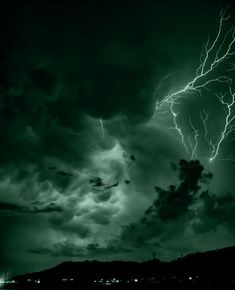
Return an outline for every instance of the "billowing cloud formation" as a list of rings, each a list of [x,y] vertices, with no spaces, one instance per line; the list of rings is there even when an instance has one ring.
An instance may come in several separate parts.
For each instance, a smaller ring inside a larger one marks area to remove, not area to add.
[[[219,237],[221,233],[217,234],[218,231],[225,231],[230,237],[232,242],[234,235],[234,215],[235,199],[230,193],[217,195],[210,192],[204,189],[213,176],[210,172],[205,172],[204,168],[199,161],[189,161],[181,160],[178,167],[179,177],[179,183],[176,185],[170,185],[166,190],[159,187],[155,187],[158,194],[152,205],[146,209],[138,221],[123,226],[121,232],[115,237],[106,240],[105,244],[94,242],[89,243],[85,245],[80,245],[67,240],[62,242],[56,243],[50,248],[39,247],[31,250],[31,252],[42,255],[49,255],[53,257],[72,257],[89,258],[117,259],[121,257],[123,259],[145,259],[157,251],[162,258],[167,259],[195,250],[200,250],[205,246],[200,240],[203,235],[208,235],[211,243],[214,236]],[[198,245],[193,242],[198,239]],[[221,241],[217,241],[218,245]],[[216,242],[213,246],[217,246]],[[210,244],[206,246],[209,248]]]
[[[204,167],[197,161],[189,161],[181,160],[179,163],[179,185],[170,185],[168,189],[166,190],[159,187],[155,186],[158,196],[153,203],[145,212],[143,217],[140,221],[140,223],[134,223],[124,229],[123,234],[124,237],[130,233],[132,237],[137,234],[137,241],[141,246],[144,241],[147,242],[151,241],[151,238],[161,240],[161,236],[166,234],[165,227],[174,226],[181,220],[181,230],[184,230],[188,226],[186,222],[189,219],[193,219],[195,212],[193,205],[198,203],[198,199],[200,199],[199,191],[201,187],[201,183],[212,177],[211,173],[204,173]],[[161,245],[158,241],[155,245]],[[173,236],[174,231],[170,232]],[[184,222],[182,222],[183,218]]]

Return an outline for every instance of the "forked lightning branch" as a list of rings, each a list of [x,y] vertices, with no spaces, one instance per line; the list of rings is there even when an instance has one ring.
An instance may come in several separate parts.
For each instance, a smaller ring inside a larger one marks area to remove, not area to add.
[[[231,17],[226,10],[221,10],[220,15],[217,33],[213,41],[209,37],[204,46],[200,56],[200,63],[195,73],[195,77],[179,89],[171,89],[169,93],[164,97],[158,97],[156,101],[155,111],[153,117],[156,118],[159,114],[167,109],[173,124],[170,128],[178,134],[180,141],[184,147],[186,152],[192,159],[196,158],[199,141],[199,135],[204,137],[209,149],[209,154],[208,158],[211,163],[216,159],[230,160],[235,161],[232,155],[226,156],[223,155],[223,144],[226,139],[230,138],[235,130],[235,101],[235,90],[233,87],[233,78],[232,74],[235,69],[235,64],[233,60],[233,55],[235,55],[235,27],[233,26],[225,31],[224,27],[228,22]],[[223,125],[218,134],[216,134],[216,138],[212,138],[208,126],[208,121],[211,116],[209,111],[204,108],[198,112],[202,126],[198,129],[189,116],[188,121],[189,127],[193,133],[193,139],[188,135],[182,127],[179,120],[180,110],[177,111],[179,105],[183,103],[188,94],[203,97],[205,92],[212,91],[208,88],[212,85],[222,85],[227,88],[225,93],[216,90],[213,94],[215,99],[223,108]]]

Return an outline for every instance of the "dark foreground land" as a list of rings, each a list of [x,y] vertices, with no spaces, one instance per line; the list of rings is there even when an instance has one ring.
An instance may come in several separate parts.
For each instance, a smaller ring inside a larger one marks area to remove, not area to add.
[[[163,262],[157,259],[152,260],[140,263],[119,261],[107,262],[90,261],[80,262],[65,262],[56,266],[56,267],[39,272],[13,277],[10,283],[6,284],[4,288],[13,289],[108,289],[235,289],[235,246],[209,252],[192,254],[170,262]]]

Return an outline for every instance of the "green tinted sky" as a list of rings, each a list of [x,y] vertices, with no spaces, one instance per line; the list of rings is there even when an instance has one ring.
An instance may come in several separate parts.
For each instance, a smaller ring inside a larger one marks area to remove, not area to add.
[[[202,48],[208,38],[214,39],[218,30],[220,9],[228,7],[227,13],[232,17],[224,24],[223,36],[228,31],[234,18],[232,4],[227,1],[35,1],[26,0],[1,2],[0,93],[0,221],[1,225],[0,246],[0,270],[16,273],[31,271],[46,268],[64,260],[105,259],[125,259],[142,260],[151,258],[154,251],[159,259],[169,260],[186,253],[217,248],[234,244],[234,162],[220,160],[233,155],[233,133],[222,145],[217,159],[210,164],[211,145],[206,141],[200,111],[211,112],[208,121],[208,140],[216,143],[221,134],[225,121],[224,108],[215,96],[220,92],[226,93],[230,88],[223,83],[213,83],[201,96],[197,94],[183,95],[175,109],[180,114],[176,117],[190,148],[188,155],[176,131],[168,128],[173,126],[168,104],[153,118],[157,94],[160,101],[171,89],[180,88],[193,78],[199,65]],[[223,75],[233,78],[232,65],[234,56],[220,66],[208,77],[213,78]],[[195,144],[195,133],[189,120],[199,133],[197,150],[192,159],[199,159],[205,170],[196,162],[178,163],[182,159],[189,160]],[[225,47],[229,42],[230,33],[224,42]],[[176,186],[167,188],[171,183]]]

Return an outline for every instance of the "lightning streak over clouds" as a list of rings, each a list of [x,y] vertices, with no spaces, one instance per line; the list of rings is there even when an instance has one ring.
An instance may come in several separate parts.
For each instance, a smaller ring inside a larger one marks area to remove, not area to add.
[[[158,260],[171,260],[185,254],[235,245],[235,210],[234,183],[235,161],[235,151],[232,147],[235,140],[235,88],[234,84],[235,58],[235,33],[231,25],[234,15],[230,17],[228,10],[217,15],[219,2],[228,2],[232,0],[164,1],[126,0],[110,1],[26,1],[10,0],[0,2],[1,41],[0,54],[0,135],[1,139],[0,172],[0,222],[2,234],[0,240],[0,272],[23,273],[43,270],[67,260],[130,260],[141,261],[150,259],[154,248]],[[209,159],[227,161],[208,164]]]
[[[233,78],[226,73],[234,70],[234,64],[231,60],[229,64],[225,63],[235,54],[233,50],[235,39],[235,28],[233,27],[224,33],[223,30],[224,23],[230,19],[230,15],[227,15],[226,10],[222,10],[220,13],[220,18],[218,31],[214,41],[207,40],[200,56],[200,64],[196,71],[195,77],[184,86],[177,90],[173,89],[161,100],[157,99],[155,110],[153,117],[156,117],[158,113],[167,107],[174,124],[174,126],[169,129],[174,129],[180,137],[180,140],[185,149],[186,153],[189,154],[191,148],[191,157],[194,158],[198,144],[199,128],[197,131],[192,124],[191,116],[189,119],[189,128],[194,131],[195,146],[192,146],[190,138],[184,131],[178,120],[180,113],[180,108],[176,113],[175,106],[179,107],[180,104],[183,104],[183,100],[191,95],[197,95],[203,99],[206,92],[211,92],[211,86],[226,86],[226,95],[230,93],[231,101],[225,101],[224,96],[216,94],[222,106],[226,106],[225,124],[219,135],[219,136],[215,142],[210,138],[208,137],[209,133],[207,123],[210,114],[204,108],[200,112],[200,118],[203,124],[204,136],[208,144],[210,153],[209,161],[212,161],[216,159],[220,153],[222,143],[234,130],[234,125],[231,123],[235,120],[235,115],[232,109],[234,102],[234,94],[232,91]],[[230,68],[221,73],[218,69],[219,65],[226,65]],[[163,79],[166,80],[169,76],[169,75]]]
[[[211,112],[208,112],[205,110],[201,111],[200,112],[200,117],[203,124],[204,130],[204,137],[208,144],[210,144],[210,142],[208,138],[208,134],[207,123],[210,113]]]
[[[191,159],[194,159],[196,156],[196,152],[198,145],[199,130],[196,129],[193,124],[191,119],[191,115],[189,119],[189,120],[191,128],[194,134],[194,138],[195,142],[193,143],[195,143],[193,147],[192,145],[192,152]]]
[[[104,137],[104,130],[103,121],[101,117],[99,120],[102,134],[102,137]]]
[[[229,89],[231,99],[230,103],[229,101],[225,101],[225,95],[219,94],[221,95],[217,95],[218,98],[221,103],[221,104],[226,106],[226,115],[224,128],[221,133],[220,137],[213,151],[211,156],[210,161],[212,161],[216,158],[219,153],[220,147],[221,147],[221,143],[235,130],[235,124],[232,124],[232,123],[235,118],[235,114],[233,110],[233,106],[235,102],[235,93],[233,93],[231,87]]]

